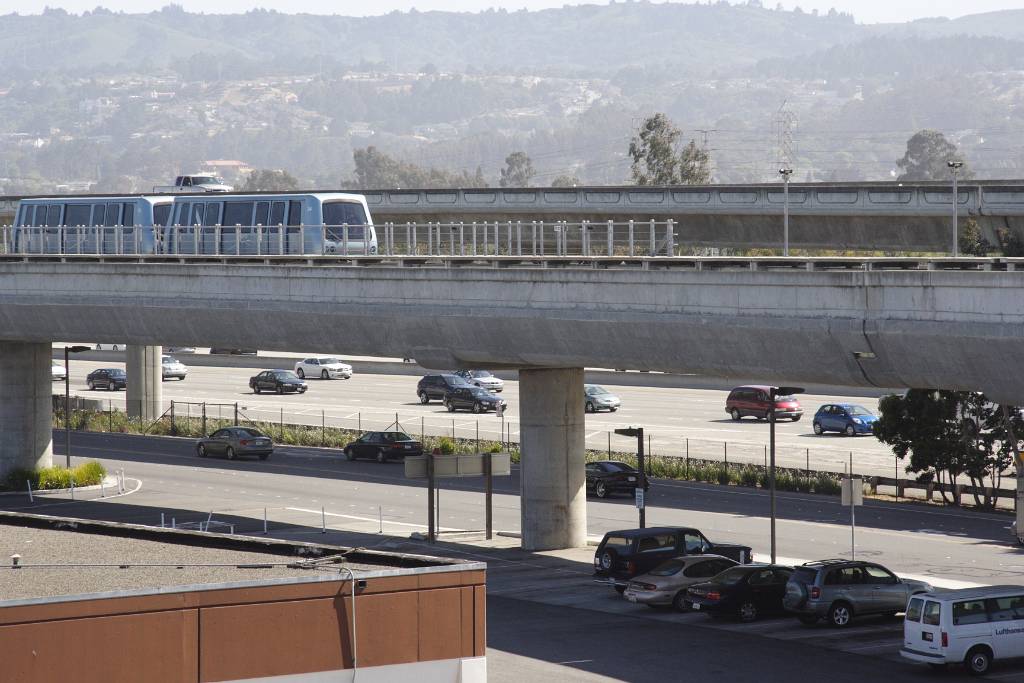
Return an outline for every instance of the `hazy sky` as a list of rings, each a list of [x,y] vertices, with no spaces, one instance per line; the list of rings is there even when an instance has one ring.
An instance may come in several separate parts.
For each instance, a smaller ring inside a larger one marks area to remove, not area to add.
[[[1024,8],[1024,0],[859,0],[783,0],[782,5],[789,10],[799,4],[806,12],[816,8],[825,13],[830,7],[853,13],[857,20],[865,23],[905,21],[923,17],[945,16],[952,17],[997,10]],[[382,14],[396,9],[403,11],[413,7],[421,11],[433,10],[478,11],[492,7],[503,7],[510,10],[559,7],[565,4],[582,4],[568,0],[421,0],[414,2],[403,0],[303,0],[300,11],[312,13],[329,13],[351,15]],[[167,4],[169,0],[0,0],[0,13],[26,13],[39,12],[46,6],[61,7],[73,12],[80,12],[101,5],[110,9],[136,12],[153,10]],[[258,7],[294,12],[297,4],[294,0],[219,0],[213,4],[207,0],[176,0],[188,10],[225,13],[239,12]],[[778,0],[762,0],[765,7],[774,7]],[[608,0],[596,0],[603,4]]]

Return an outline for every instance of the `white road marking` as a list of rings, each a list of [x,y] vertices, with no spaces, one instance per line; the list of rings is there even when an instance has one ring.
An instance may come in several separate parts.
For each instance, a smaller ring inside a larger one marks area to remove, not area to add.
[[[375,518],[314,510],[302,508],[288,507],[286,510],[329,516],[369,522],[378,523],[379,519]],[[392,525],[411,528],[426,529],[427,525],[384,520],[385,525]],[[438,531],[464,531],[463,529],[444,527],[438,526]]]

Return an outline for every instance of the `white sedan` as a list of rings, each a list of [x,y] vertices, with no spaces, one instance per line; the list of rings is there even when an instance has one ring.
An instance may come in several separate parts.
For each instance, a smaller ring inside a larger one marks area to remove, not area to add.
[[[352,367],[335,357],[310,357],[295,363],[294,370],[299,378],[341,379],[349,379],[352,375]]]
[[[66,378],[66,372],[63,364],[56,360],[52,360],[51,369],[51,381],[64,381]]]

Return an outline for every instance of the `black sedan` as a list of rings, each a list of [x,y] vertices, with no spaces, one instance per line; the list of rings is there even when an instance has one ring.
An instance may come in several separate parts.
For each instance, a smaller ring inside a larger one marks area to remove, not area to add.
[[[423,454],[422,444],[405,433],[396,431],[388,431],[384,432],[367,432],[355,441],[345,446],[343,450],[346,458],[351,461],[360,458],[371,458],[382,464],[390,459],[401,458],[409,456],[419,456]]]
[[[691,586],[687,592],[687,602],[691,603],[693,609],[720,616],[734,616],[744,622],[751,622],[763,615],[785,613],[783,602],[786,584],[793,572],[793,567],[776,565],[750,564],[730,568],[715,576],[709,581]]]
[[[626,493],[633,495],[638,487],[641,478],[639,473],[636,469],[625,463],[616,461],[596,461],[587,463],[585,467],[587,492],[592,492],[599,498],[604,498],[613,493]],[[645,490],[649,490],[649,482],[645,482]]]
[[[257,456],[262,460],[266,460],[273,452],[273,444],[271,439],[259,431],[253,428],[236,426],[219,429],[206,438],[199,440],[196,445],[196,452],[199,457],[205,457],[209,455],[222,455],[231,460],[241,456]]]
[[[117,368],[102,368],[93,371],[88,375],[86,381],[87,385],[90,390],[103,389],[114,391],[121,389],[126,389],[127,381],[127,376],[125,370]]]
[[[279,394],[290,393],[304,393],[307,389],[307,384],[292,371],[280,369],[262,371],[249,379],[249,386],[257,395],[264,391],[275,391]]]
[[[497,410],[499,405],[503,407],[507,405],[505,401],[483,388],[474,386],[468,387],[457,387],[446,392],[443,402],[449,413],[461,409],[470,410],[475,413],[479,413]]]

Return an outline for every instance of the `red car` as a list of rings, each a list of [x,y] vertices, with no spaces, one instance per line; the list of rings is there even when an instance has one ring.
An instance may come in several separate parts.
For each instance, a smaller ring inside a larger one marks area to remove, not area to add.
[[[749,385],[735,388],[731,391],[727,399],[725,410],[736,421],[746,416],[752,416],[758,419],[768,419],[771,408],[770,392],[771,386]],[[776,420],[786,418],[796,422],[802,417],[803,411],[799,401],[793,396],[776,396],[774,408]]]

